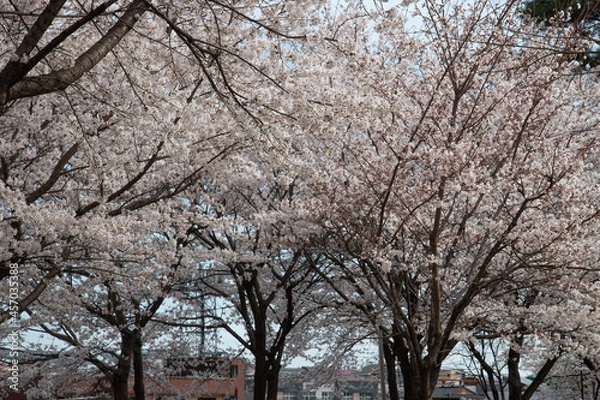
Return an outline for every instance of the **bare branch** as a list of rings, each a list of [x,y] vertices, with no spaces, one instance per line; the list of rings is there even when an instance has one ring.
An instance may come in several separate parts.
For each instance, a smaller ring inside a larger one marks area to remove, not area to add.
[[[0,105],[4,105],[11,101],[21,98],[28,97],[32,97],[65,89],[75,82],[97,65],[127,34],[137,22],[146,9],[143,5],[143,0],[135,0],[127,9],[123,15],[115,25],[99,40],[80,56],[76,59],[74,64],[71,68],[66,68],[43,75],[23,79],[16,83],[5,92],[0,92]]]
[[[78,150],[79,143],[76,143],[71,146],[67,152],[63,155],[55,166],[53,171],[47,181],[43,184],[37,189],[28,195],[26,199],[27,204],[31,204],[52,188],[52,187],[58,180],[62,174],[64,168],[72,157]]]

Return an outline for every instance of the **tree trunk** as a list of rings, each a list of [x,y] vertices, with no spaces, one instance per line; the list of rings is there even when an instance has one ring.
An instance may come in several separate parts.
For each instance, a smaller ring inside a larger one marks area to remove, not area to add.
[[[404,400],[430,400],[437,383],[438,378],[441,365],[432,366],[410,353],[410,349],[405,345],[401,337],[393,338],[393,350],[400,367],[403,376],[404,396]]]
[[[132,334],[127,332],[121,332],[121,351],[117,367],[111,381],[113,392],[114,400],[129,400],[128,386],[129,375],[131,370],[132,360],[132,351],[134,343],[134,338]]]
[[[419,390],[419,398],[425,400],[430,400],[437,385],[441,366],[431,366],[425,363],[421,367],[421,386]]]
[[[267,376],[267,400],[277,400],[278,384],[279,373],[281,368],[281,365],[270,365]]]
[[[113,392],[114,400],[129,400],[128,389],[128,377],[120,376],[115,376],[112,383]]]
[[[420,369],[413,360],[411,356],[410,351],[405,345],[402,338],[396,337],[394,343],[394,350],[403,376],[404,400],[429,400],[422,392],[422,378]]]
[[[414,380],[410,379],[410,377],[404,377],[404,383],[405,393],[404,400],[430,400],[436,385],[431,385],[430,381],[435,374],[436,378],[440,371],[438,369],[437,373],[425,368],[418,372],[414,371],[420,368],[414,364],[408,367],[412,372],[411,376],[418,376],[418,378]]]
[[[266,354],[262,351],[254,351],[255,361],[254,386],[254,400],[266,400],[267,390],[267,369]]]
[[[519,369],[520,359],[520,352],[512,348],[510,348],[508,356],[508,376],[509,396],[509,400],[523,400],[522,395],[523,391]]]
[[[133,349],[134,382],[134,388],[135,400],[145,400],[144,374],[143,365],[142,342],[141,331],[137,330],[135,332],[135,345]]]
[[[405,347],[401,337],[394,336],[390,340],[392,346],[392,350],[395,356],[398,361],[403,379],[404,399],[406,400],[410,400],[414,399],[413,388],[413,382],[418,381],[418,376],[415,376],[413,371],[409,367],[409,353],[407,348]]]
[[[383,349],[386,366],[387,377],[388,385],[388,390],[389,400],[398,400],[400,399],[399,395],[397,378],[396,373],[396,360],[393,353],[393,350],[390,343],[386,340],[384,343]]]

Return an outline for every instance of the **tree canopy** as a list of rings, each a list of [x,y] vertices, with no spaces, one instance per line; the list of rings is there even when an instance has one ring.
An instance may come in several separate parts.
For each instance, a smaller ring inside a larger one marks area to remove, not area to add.
[[[256,366],[257,400],[276,400],[279,372],[289,358],[309,352],[312,337],[331,342],[334,329],[381,337],[391,384],[395,384],[395,367],[402,371],[405,400],[430,399],[443,363],[461,342],[502,341],[508,352],[512,399],[529,398],[519,382],[520,361],[528,343],[543,344],[538,355],[552,367],[563,354],[585,358],[590,366],[600,362],[593,338],[597,338],[599,198],[598,139],[600,91],[592,76],[572,73],[582,64],[578,54],[593,46],[594,34],[574,35],[573,25],[529,23],[519,1],[467,3],[426,0],[414,4],[421,25],[414,32],[401,5],[373,8],[360,1],[336,5],[322,1],[110,0],[105,2],[13,1],[0,7],[0,27],[7,38],[0,53],[0,290],[6,295],[18,281],[18,296],[2,303],[2,331],[42,332],[53,344],[22,342],[19,359],[35,364],[22,375],[24,382],[51,364],[56,372],[39,386],[46,397],[69,376],[103,374],[110,382],[115,400],[128,398],[128,378],[133,370],[135,399],[144,399],[145,345],[171,347],[157,357],[181,357],[179,330],[195,327],[226,330]],[[218,300],[215,310],[204,307],[206,295]],[[585,24],[593,22],[593,10],[587,9]]]

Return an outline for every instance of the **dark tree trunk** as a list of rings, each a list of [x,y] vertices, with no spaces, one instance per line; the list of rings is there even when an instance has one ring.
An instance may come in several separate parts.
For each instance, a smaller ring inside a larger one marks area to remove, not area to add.
[[[277,400],[278,384],[279,373],[282,366],[279,365],[271,365],[268,372],[267,379],[267,400]]]
[[[271,360],[264,351],[260,350],[254,354],[256,359],[254,379],[254,400],[277,400],[278,382],[281,365],[278,363]]]
[[[396,337],[394,344],[395,344],[394,349],[403,376],[404,398],[406,400],[430,400],[422,394],[423,381],[422,383],[423,378],[421,374],[421,370],[418,366],[412,359],[409,348],[405,346],[402,338]]]
[[[145,400],[144,375],[143,365],[142,344],[141,331],[137,330],[135,333],[135,345],[133,351],[134,380],[134,388],[135,400]]]
[[[520,361],[520,352],[512,348],[510,348],[508,356],[508,376],[509,396],[509,400],[523,400],[523,386],[521,382],[521,378],[519,369]],[[517,340],[518,342],[522,342],[522,340]]]
[[[409,368],[410,362],[410,356],[408,350],[402,342],[402,338],[398,337],[393,337],[391,340],[393,353],[398,361],[403,379],[404,399],[406,400],[410,400],[414,399],[414,382],[418,381],[419,377],[415,375],[413,371]]]
[[[383,349],[386,366],[387,379],[388,383],[388,390],[389,400],[398,400],[400,399],[399,395],[397,378],[396,373],[396,359],[395,359],[392,346],[390,342],[386,340],[384,343]]]
[[[112,383],[114,400],[129,400],[128,389],[128,381],[127,377],[119,376],[115,376]]]
[[[430,400],[437,383],[438,378],[441,365],[437,365],[433,366],[428,364],[419,358],[412,355],[409,348],[405,345],[402,338],[398,337],[393,340],[393,349],[401,370],[403,376],[404,396],[404,400]]]
[[[266,400],[267,390],[267,369],[266,354],[261,351],[254,351],[255,361],[254,386],[254,400]]]
[[[134,337],[131,333],[125,332],[121,332],[121,353],[119,358],[117,367],[112,377],[111,385],[112,385],[114,400],[129,400],[128,387],[129,389],[128,381],[132,363],[132,351],[134,344]]]

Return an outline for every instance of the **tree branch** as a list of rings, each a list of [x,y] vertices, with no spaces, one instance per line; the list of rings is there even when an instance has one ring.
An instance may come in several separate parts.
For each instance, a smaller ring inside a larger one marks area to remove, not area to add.
[[[108,196],[107,203],[115,199],[130,189],[147,173],[154,163],[160,159],[159,154],[164,144],[164,141],[161,141],[158,146],[157,149],[150,159],[146,163],[143,169],[134,177],[130,180],[123,186],[120,189]],[[96,201],[91,203],[84,207],[80,208],[76,211],[76,216],[80,217],[96,207],[100,205],[100,202]]]
[[[76,153],[78,149],[79,143],[76,143],[71,146],[67,152],[63,155],[55,166],[50,176],[47,181],[27,196],[26,201],[28,205],[34,202],[49,190],[50,190],[60,177],[66,164],[68,163],[72,156]]]
[[[74,65],[70,68],[66,68],[43,75],[29,78],[25,78],[16,83],[6,92],[0,94],[0,105],[4,105],[10,101],[22,98],[36,96],[65,89],[72,84],[97,65],[125,36],[137,22],[146,9],[143,5],[143,0],[134,0],[116,24],[99,40],[79,57],[75,61]]]
[[[61,272],[61,268],[58,266],[56,266],[51,270],[44,276],[39,284],[23,299],[18,303],[18,312],[21,313],[26,309],[38,298],[48,285],[48,281],[53,278]],[[0,314],[0,324],[8,320],[12,317],[10,310],[6,310]]]
[[[35,47],[49,27],[66,1],[67,0],[51,0],[35,22],[31,29],[25,36],[14,54],[14,59],[8,62],[4,68],[0,72],[0,105],[5,105],[8,101],[8,92],[10,87],[22,79],[28,73],[27,63],[23,62],[22,57],[29,54]]]

